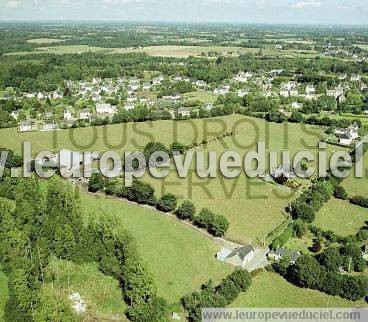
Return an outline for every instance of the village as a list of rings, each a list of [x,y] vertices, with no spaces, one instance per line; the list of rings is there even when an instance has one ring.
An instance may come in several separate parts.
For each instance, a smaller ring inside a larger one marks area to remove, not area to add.
[[[246,100],[249,95],[279,102],[278,111],[286,117],[290,117],[293,111],[302,111],[315,102],[326,105],[326,111],[336,111],[336,105],[345,102],[358,93],[362,95],[367,91],[367,80],[356,74],[349,75],[343,74],[335,76],[337,85],[328,87],[324,84],[299,83],[297,73],[290,77],[284,77],[288,72],[281,69],[268,72],[260,71],[240,71],[231,78],[221,83],[208,83],[202,80],[179,75],[172,77],[160,75],[144,79],[136,77],[119,77],[115,79],[94,77],[88,81],[65,81],[65,86],[53,92],[23,93],[13,93],[13,97],[9,95],[5,95],[2,100],[14,99],[20,101],[38,101],[43,107],[44,113],[24,110],[15,110],[10,114],[18,123],[18,132],[41,131],[50,131],[67,128],[94,125],[104,124],[115,123],[114,116],[120,113],[129,113],[141,108],[147,108],[151,114],[160,114],[165,113],[165,119],[179,119],[196,117],[200,110],[210,112],[215,106],[221,106],[224,100],[236,102],[240,100]],[[335,141],[343,145],[351,145],[358,137],[358,129],[355,124],[352,128],[334,130]],[[72,99],[74,106],[68,105]],[[363,111],[368,115],[368,110]]]

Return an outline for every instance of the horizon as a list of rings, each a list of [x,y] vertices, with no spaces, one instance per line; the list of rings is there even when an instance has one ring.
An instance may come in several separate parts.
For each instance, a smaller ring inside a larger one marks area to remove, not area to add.
[[[264,0],[260,1],[248,0],[233,1],[229,0],[205,0],[199,3],[194,0],[94,0],[90,1],[82,0],[77,1],[63,0],[0,0],[0,22],[113,22],[180,23],[251,24],[276,25],[282,24],[293,25],[330,25],[334,26],[367,25],[366,16],[368,16],[368,1],[350,0],[346,1],[338,0]]]

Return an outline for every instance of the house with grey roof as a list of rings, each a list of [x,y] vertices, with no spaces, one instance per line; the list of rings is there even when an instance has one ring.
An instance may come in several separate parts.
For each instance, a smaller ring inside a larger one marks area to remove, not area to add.
[[[215,257],[219,260],[230,264],[237,267],[245,267],[251,262],[254,257],[255,250],[252,245],[248,245],[243,247],[236,248],[236,249],[232,251],[226,248],[223,248],[217,253]]]
[[[283,248],[280,247],[275,250],[271,250],[267,255],[269,259],[273,260],[278,261],[286,257],[290,258],[291,262],[291,263],[295,263],[301,254],[298,252],[290,250]]]

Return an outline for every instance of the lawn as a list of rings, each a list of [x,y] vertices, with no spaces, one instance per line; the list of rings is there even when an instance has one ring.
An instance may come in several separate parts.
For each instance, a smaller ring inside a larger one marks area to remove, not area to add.
[[[122,293],[118,281],[111,277],[107,276],[100,272],[97,263],[76,264],[72,262],[64,260],[52,259],[46,270],[47,273],[51,273],[55,278],[53,285],[57,293],[61,296],[67,299],[72,292],[78,292],[87,305],[87,310],[85,314],[85,320],[120,320],[118,321],[126,320],[124,312],[127,307],[122,298]]]
[[[171,302],[177,302],[181,297],[198,289],[201,284],[211,279],[218,281],[231,272],[231,267],[216,260],[214,256],[221,249],[213,241],[179,222],[150,210],[118,200],[108,199],[83,193],[81,194],[83,209],[86,215],[99,216],[107,211],[116,217],[116,225],[122,225],[134,235],[137,243],[139,252],[143,260],[150,268],[155,276],[159,294]]]
[[[4,312],[5,306],[8,296],[7,278],[5,274],[4,273],[0,271],[0,321],[4,321]]]
[[[368,307],[363,301],[353,302],[337,297],[331,296],[315,290],[299,288],[289,283],[278,274],[264,271],[253,278],[253,283],[246,293],[242,293],[231,305],[231,307],[236,308],[248,307],[253,308],[288,308],[292,307],[297,308],[304,307],[317,308],[356,307]]]
[[[336,199],[332,199],[326,204],[323,207],[317,214],[314,224],[324,230],[331,230],[338,235],[347,236],[352,234],[356,234],[358,229],[361,228],[368,219],[368,209],[353,205],[346,201]]]

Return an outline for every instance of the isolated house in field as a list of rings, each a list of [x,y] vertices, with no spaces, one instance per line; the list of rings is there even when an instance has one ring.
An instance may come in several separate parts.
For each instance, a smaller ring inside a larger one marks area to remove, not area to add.
[[[270,172],[271,176],[275,179],[284,177],[285,178],[295,178],[295,172],[293,168],[290,164],[284,164],[270,170]]]
[[[31,120],[27,120],[27,121],[20,122],[18,125],[18,128],[19,132],[23,132],[36,131],[38,130],[38,126],[37,126],[36,122],[35,122]]]
[[[217,253],[215,257],[219,260],[222,261],[226,262],[234,266],[239,267],[246,267],[249,263],[254,257],[255,250],[254,249],[252,245],[246,245],[248,246],[241,247],[231,251],[225,248],[221,249],[219,253]]]
[[[286,257],[290,258],[292,264],[294,264],[298,258],[299,258],[300,254],[299,252],[288,250],[283,248],[279,248],[274,251],[275,250],[272,250],[267,254],[268,258],[273,260],[278,261]]]

